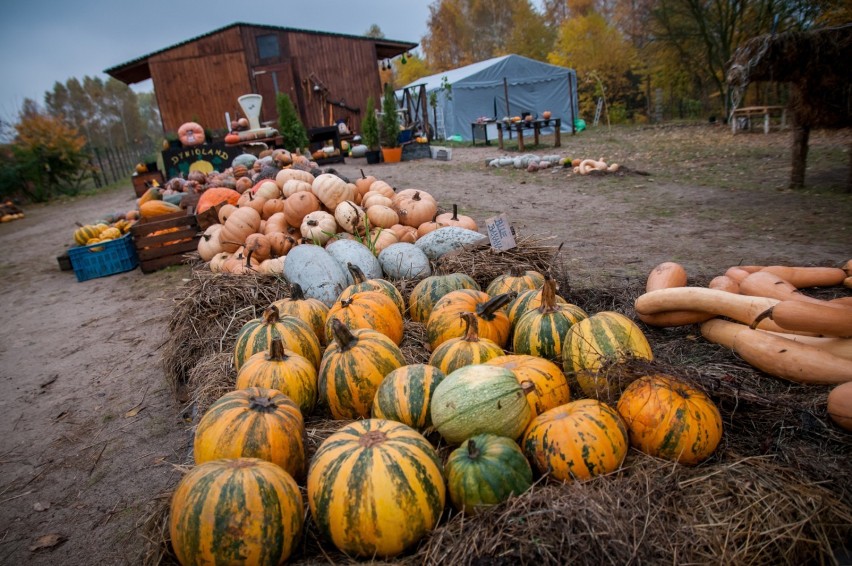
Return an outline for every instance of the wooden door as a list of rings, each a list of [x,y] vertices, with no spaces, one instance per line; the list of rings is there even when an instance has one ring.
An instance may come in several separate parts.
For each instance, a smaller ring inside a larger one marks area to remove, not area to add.
[[[288,95],[295,106],[297,102],[297,95],[293,81],[292,71],[289,63],[278,63],[280,64],[256,66],[252,70],[252,77],[256,93],[260,94],[263,98],[260,120],[262,126],[267,124],[274,128],[278,128],[278,115],[276,105],[277,93],[284,93]]]

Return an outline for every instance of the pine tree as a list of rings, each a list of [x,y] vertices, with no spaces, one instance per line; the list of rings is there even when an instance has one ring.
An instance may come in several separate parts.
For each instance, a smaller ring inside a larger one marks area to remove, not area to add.
[[[397,112],[397,108],[396,101],[393,89],[390,83],[386,83],[382,103],[381,138],[382,147],[393,148],[398,147],[399,127],[399,118]]]
[[[379,138],[378,121],[375,114],[375,105],[373,97],[371,95],[367,100],[365,117],[362,124],[362,137],[363,141],[370,151],[377,151],[379,148]]]
[[[279,133],[283,139],[283,144],[286,149],[293,151],[299,148],[307,148],[308,143],[307,132],[298,115],[288,95],[284,93],[278,93],[276,100],[276,106],[278,114]]]

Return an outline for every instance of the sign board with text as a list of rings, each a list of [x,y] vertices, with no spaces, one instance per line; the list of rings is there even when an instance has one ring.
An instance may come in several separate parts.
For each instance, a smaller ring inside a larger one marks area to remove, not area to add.
[[[498,251],[505,251],[517,247],[511,227],[510,223],[505,213],[501,213],[500,215],[486,219],[486,229],[492,248]]]
[[[166,172],[166,179],[181,176],[186,177],[190,171],[197,170],[207,173],[215,170],[220,172],[230,166],[233,159],[244,152],[240,146],[227,146],[223,143],[214,142],[192,147],[178,148],[171,148],[163,151],[162,156]]]

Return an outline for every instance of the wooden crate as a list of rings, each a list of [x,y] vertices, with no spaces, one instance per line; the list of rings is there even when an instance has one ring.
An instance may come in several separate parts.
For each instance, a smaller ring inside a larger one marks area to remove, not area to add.
[[[148,185],[155,181],[162,187],[165,183],[163,174],[159,171],[153,171],[141,174],[135,174],[131,176],[132,182],[137,198],[142,196],[148,189]]]
[[[142,272],[149,273],[173,265],[180,264],[185,262],[184,254],[197,250],[200,231],[195,215],[184,212],[179,212],[161,216],[152,219],[144,219],[134,225],[131,229]],[[160,231],[174,228],[178,230],[160,234],[155,233]]]

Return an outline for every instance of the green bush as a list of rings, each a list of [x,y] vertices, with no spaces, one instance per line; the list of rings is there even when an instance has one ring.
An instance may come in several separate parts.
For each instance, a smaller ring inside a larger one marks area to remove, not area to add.
[[[379,127],[375,112],[375,103],[372,96],[367,99],[366,110],[366,114],[362,124],[362,140],[369,150],[374,151],[379,149]]]

